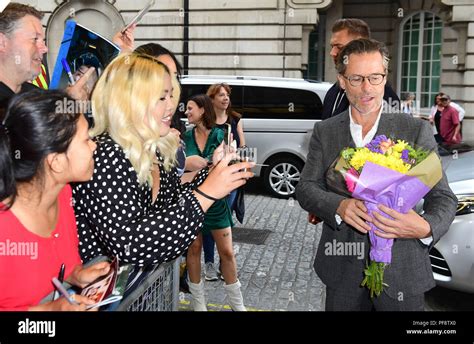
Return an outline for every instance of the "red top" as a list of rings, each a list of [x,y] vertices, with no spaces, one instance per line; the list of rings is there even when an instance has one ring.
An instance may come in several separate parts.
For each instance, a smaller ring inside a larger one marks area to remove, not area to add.
[[[62,263],[64,263],[66,268],[64,280],[68,277],[76,266],[81,263],[78,251],[78,243],[77,230],[74,212],[71,204],[72,196],[71,186],[67,185],[59,194],[59,208],[58,221],[55,229],[49,238],[43,238],[29,231],[22,225],[17,217],[10,211],[0,212],[0,311],[9,310],[23,311],[37,304],[54,289],[51,279],[57,277]]]
[[[440,122],[440,134],[444,142],[449,143],[460,143],[459,137],[456,141],[453,138],[456,126],[460,123],[459,118],[459,114],[457,110],[451,106],[446,106],[442,112]]]

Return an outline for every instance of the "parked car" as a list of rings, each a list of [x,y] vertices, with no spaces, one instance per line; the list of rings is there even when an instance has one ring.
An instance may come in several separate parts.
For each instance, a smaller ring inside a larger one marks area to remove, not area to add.
[[[225,82],[231,86],[231,100],[233,109],[242,114],[246,145],[250,148],[256,148],[257,156],[256,163],[270,165],[266,167],[257,166],[253,170],[257,176],[261,176],[266,189],[274,196],[282,198],[288,198],[294,196],[296,186],[307,156],[309,142],[315,122],[321,119],[322,103],[326,93],[333,84],[302,79],[236,76],[185,76],[181,79],[182,87],[182,101],[185,102],[190,96],[201,93],[206,93],[207,89],[211,84]],[[178,109],[184,112],[185,104],[180,104]]]
[[[474,147],[471,143],[451,146],[440,146],[440,154],[442,158],[443,168],[446,173],[450,187],[458,198],[458,204],[456,216],[449,230],[430,251],[430,256],[433,273],[437,285],[465,292],[474,293]]]

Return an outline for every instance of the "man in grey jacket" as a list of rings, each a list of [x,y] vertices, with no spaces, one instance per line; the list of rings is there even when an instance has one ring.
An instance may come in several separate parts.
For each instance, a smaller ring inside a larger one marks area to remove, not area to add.
[[[326,310],[424,310],[424,293],[435,286],[429,258],[429,250],[448,230],[455,215],[457,200],[448,185],[445,175],[424,198],[424,213],[421,217],[413,209],[405,215],[380,205],[380,210],[391,216],[393,221],[375,212],[373,217],[369,216],[363,201],[337,194],[328,190],[325,178],[326,171],[342,150],[348,146],[363,147],[377,135],[384,135],[435,151],[437,146],[428,123],[404,114],[383,112],[383,97],[389,60],[387,50],[382,43],[368,39],[358,39],[349,43],[339,55],[337,65],[339,83],[345,90],[350,106],[345,112],[315,125],[310,144],[308,158],[295,194],[300,204],[307,211],[318,215],[324,222],[318,250],[314,264],[315,271],[326,286]],[[384,232],[377,231],[377,236],[395,239],[392,249],[392,263],[385,271],[384,282],[388,284],[381,295],[371,299],[368,290],[360,286],[368,256],[369,247],[368,232],[370,228],[367,222],[371,222]],[[359,254],[359,250],[347,249],[361,246],[363,254]],[[346,248],[339,251],[335,246]]]

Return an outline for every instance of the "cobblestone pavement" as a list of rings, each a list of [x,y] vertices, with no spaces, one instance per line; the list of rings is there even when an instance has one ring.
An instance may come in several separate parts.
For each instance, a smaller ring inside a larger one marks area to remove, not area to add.
[[[315,273],[312,266],[320,236],[315,225],[308,224],[307,214],[299,205],[297,201],[292,199],[286,200],[278,199],[263,195],[251,194],[246,194],[245,198],[246,210],[244,224],[236,223],[238,227],[251,228],[256,231],[264,229],[272,231],[264,245],[256,245],[234,242],[239,278],[242,284],[242,291],[245,304],[249,310],[294,311],[319,311],[324,303],[325,287]],[[209,310],[229,310],[222,280],[210,282],[205,281],[205,288]],[[189,294],[181,293],[180,298],[180,310],[191,310]],[[217,252],[214,260],[219,261]]]
[[[259,181],[255,180],[248,186],[245,198],[246,212],[244,224],[240,224],[234,219],[237,226],[259,230],[267,229],[272,231],[264,245],[256,245],[234,242],[234,249],[236,253],[237,266],[245,304],[250,311],[324,311],[325,288],[312,267],[320,237],[320,228],[307,222],[307,213],[301,208],[296,200],[283,200],[270,197],[261,189]],[[463,293],[439,287],[436,287],[425,294],[425,311],[472,311],[474,307],[474,294]],[[209,311],[230,311],[223,286],[222,280],[212,282],[204,281]],[[184,311],[191,310],[189,294],[181,293],[179,309]],[[218,261],[217,251],[214,260]]]

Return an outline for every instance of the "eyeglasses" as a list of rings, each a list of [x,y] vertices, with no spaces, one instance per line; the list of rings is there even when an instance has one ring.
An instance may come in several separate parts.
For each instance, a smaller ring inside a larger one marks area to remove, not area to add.
[[[355,87],[359,86],[363,83],[365,79],[367,79],[371,85],[378,85],[382,83],[384,78],[385,78],[386,74],[376,73],[366,76],[356,75],[352,75],[348,77],[344,75],[342,75],[344,78],[348,80],[351,85]]]

